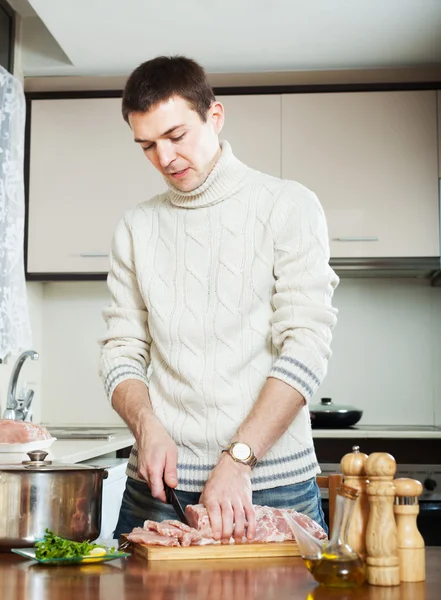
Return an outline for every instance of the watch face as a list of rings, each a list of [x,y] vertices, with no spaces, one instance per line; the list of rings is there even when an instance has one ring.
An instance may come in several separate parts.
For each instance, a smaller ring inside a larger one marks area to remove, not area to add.
[[[232,455],[233,453],[234,457],[240,460],[246,460],[251,456],[251,452],[250,448],[247,444],[241,443],[237,443],[233,446],[232,451]]]

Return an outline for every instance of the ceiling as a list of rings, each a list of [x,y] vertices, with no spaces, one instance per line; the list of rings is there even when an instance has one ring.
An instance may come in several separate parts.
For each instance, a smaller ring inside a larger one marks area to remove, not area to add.
[[[221,3],[213,0],[169,0],[165,3],[145,0],[8,0],[22,18],[22,69],[24,76],[85,75],[128,75],[139,63],[161,54],[183,54],[196,59],[211,73],[224,73],[356,69],[376,69],[441,65],[441,0],[225,0]]]

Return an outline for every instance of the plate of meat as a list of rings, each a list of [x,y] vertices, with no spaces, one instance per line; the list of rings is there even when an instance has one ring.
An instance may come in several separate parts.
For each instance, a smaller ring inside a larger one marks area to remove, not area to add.
[[[5,419],[0,420],[0,453],[24,453],[35,450],[44,450],[50,447],[56,440],[45,427],[30,422],[20,421],[16,421]]]
[[[318,524],[309,517],[292,509],[277,509],[265,506],[255,506],[257,528],[254,540],[249,540],[245,537],[238,541],[233,538],[222,543],[213,539],[208,514],[204,506],[202,504],[186,506],[185,513],[189,525],[173,520],[158,522],[148,520],[144,522],[143,527],[137,527],[131,532],[122,536],[122,548],[129,544],[135,553],[149,560],[223,558],[240,558],[290,556],[301,556],[291,522],[292,518],[317,539],[326,539],[326,533]]]

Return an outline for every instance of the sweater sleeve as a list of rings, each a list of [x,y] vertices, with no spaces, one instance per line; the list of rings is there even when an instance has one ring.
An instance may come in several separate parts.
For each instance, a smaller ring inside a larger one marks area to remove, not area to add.
[[[315,194],[299,184],[288,182],[274,207],[271,218],[274,238],[274,272],[276,280],[273,298],[272,341],[279,353],[268,376],[277,378],[294,387],[308,403],[326,375],[328,359],[331,355],[331,332],[336,322],[337,311],[330,302],[339,279],[329,265],[330,254],[327,227],[323,210]]]
[[[110,251],[110,269],[108,274],[107,283],[110,293],[110,305],[103,310],[103,316],[107,326],[106,334],[99,342],[101,349],[99,372],[102,379],[110,403],[113,392],[118,384],[127,379],[138,379],[148,385],[147,371],[150,361],[150,351],[151,339],[148,327],[148,314],[144,301],[140,292],[136,274],[134,253],[133,234],[130,224],[133,212],[129,211],[117,226]]]

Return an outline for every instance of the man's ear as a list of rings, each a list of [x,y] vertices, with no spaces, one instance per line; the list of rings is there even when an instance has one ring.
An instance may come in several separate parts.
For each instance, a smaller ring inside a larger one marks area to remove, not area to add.
[[[214,130],[216,134],[219,134],[223,127],[224,123],[224,108],[221,102],[215,100],[210,107],[208,117],[211,121],[213,125]]]

